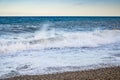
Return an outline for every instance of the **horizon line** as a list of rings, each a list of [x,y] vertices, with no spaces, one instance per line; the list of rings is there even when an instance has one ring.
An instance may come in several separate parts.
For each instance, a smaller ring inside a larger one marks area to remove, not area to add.
[[[0,15],[0,17],[120,17],[120,15],[83,15],[85,16],[79,15]]]

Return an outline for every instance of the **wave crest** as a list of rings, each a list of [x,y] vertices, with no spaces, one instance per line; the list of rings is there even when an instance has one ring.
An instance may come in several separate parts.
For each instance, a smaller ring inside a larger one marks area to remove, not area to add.
[[[52,29],[48,31],[40,31],[35,33],[29,34],[24,34],[26,35],[20,34],[23,36],[19,36],[19,39],[8,39],[10,38],[6,39],[1,39],[0,42],[0,53],[14,52],[19,51],[34,49],[42,49],[54,47],[62,48],[69,47],[98,47],[103,45],[110,44],[118,42],[120,42],[120,30],[100,30],[85,32],[63,32],[57,31],[54,29]],[[17,35],[16,37],[18,37]]]

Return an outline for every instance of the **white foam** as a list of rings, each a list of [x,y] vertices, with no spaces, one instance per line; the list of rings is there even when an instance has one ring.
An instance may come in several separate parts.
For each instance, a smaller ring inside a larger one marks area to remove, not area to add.
[[[29,34],[21,34],[21,36],[18,36],[19,37],[18,39],[14,39],[10,38],[6,39],[0,39],[0,53],[13,52],[25,50],[34,49],[41,49],[53,47],[65,48],[66,47],[98,47],[103,45],[110,44],[118,42],[120,42],[120,30],[98,30],[91,32],[93,31],[89,32],[64,32],[56,31],[55,29],[47,30],[46,26],[44,30],[43,28],[42,31],[37,32]],[[17,37],[16,35],[12,37]]]
[[[109,50],[104,49],[100,46],[108,45],[107,46],[115,43],[120,43],[120,30],[100,30],[85,32],[72,32],[58,31],[54,29],[50,29],[50,31],[47,27],[49,25],[43,25],[46,27],[34,33],[20,34],[18,36],[18,34],[7,37],[1,37],[0,40],[0,53],[11,53],[12,54],[4,54],[2,55],[0,54],[0,78],[12,77],[10,76],[13,75],[22,75],[41,74],[51,73],[55,72],[72,71],[76,70],[93,68],[93,65],[97,65],[98,66],[100,64],[120,65],[120,58],[112,55],[115,54],[119,54],[120,52],[120,50],[114,50],[115,49]],[[81,47],[91,47],[86,49]],[[113,46],[108,46],[112,48]],[[116,49],[117,49],[115,46],[114,47]],[[102,65],[101,65],[102,67],[104,66]],[[89,66],[91,67],[86,67]]]
[[[26,51],[18,53],[9,54],[2,56],[0,56],[0,77],[1,79],[4,75],[5,79],[7,77],[11,77],[10,74],[13,76],[14,73],[12,72],[19,73],[19,75],[29,75],[40,74],[44,74],[56,72],[72,71],[77,70],[93,68],[96,67],[93,65],[97,65],[98,68],[99,66],[99,64],[105,64],[116,65],[120,65],[119,60],[120,62],[120,57],[113,57],[115,56],[108,54],[112,51],[104,50],[99,50],[95,49],[91,50],[87,49],[88,50],[72,48],[67,48],[69,49],[60,49],[56,50],[52,49],[48,50],[32,51]],[[115,51],[112,53],[119,53],[120,51]],[[104,65],[101,65],[101,67],[104,67]]]

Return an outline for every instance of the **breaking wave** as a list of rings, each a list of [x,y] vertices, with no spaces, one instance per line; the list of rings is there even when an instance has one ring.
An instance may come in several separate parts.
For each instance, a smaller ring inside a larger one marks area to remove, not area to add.
[[[72,47],[97,47],[108,44],[115,43],[120,41],[120,30],[102,30],[88,31],[84,32],[82,31],[76,32],[72,32],[58,31],[53,28],[53,29],[48,30],[47,26],[49,25],[44,25],[44,28],[39,31],[38,31],[34,33],[21,34],[11,35],[10,37],[10,35],[6,37],[7,36],[3,36],[1,40],[0,41],[0,53],[4,53],[20,51],[26,50],[37,49],[53,48],[55,47],[59,48]]]

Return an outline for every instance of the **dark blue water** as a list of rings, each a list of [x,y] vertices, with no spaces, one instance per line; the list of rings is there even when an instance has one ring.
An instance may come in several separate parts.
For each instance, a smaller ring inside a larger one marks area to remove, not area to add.
[[[48,16],[50,17],[0,17],[0,78],[4,78],[19,75],[43,74],[57,72],[63,72],[68,71],[81,70],[95,68],[104,67],[112,65],[113,66],[120,65],[120,17],[68,17],[70,16],[64,17],[52,17]]]
[[[101,30],[108,29],[120,29],[120,17],[0,17],[0,34],[4,34],[5,32],[16,33],[30,32],[34,32],[38,30],[42,27],[43,24],[47,23],[52,24],[48,27],[58,29],[60,30],[73,31],[89,31],[99,29],[103,29]]]

